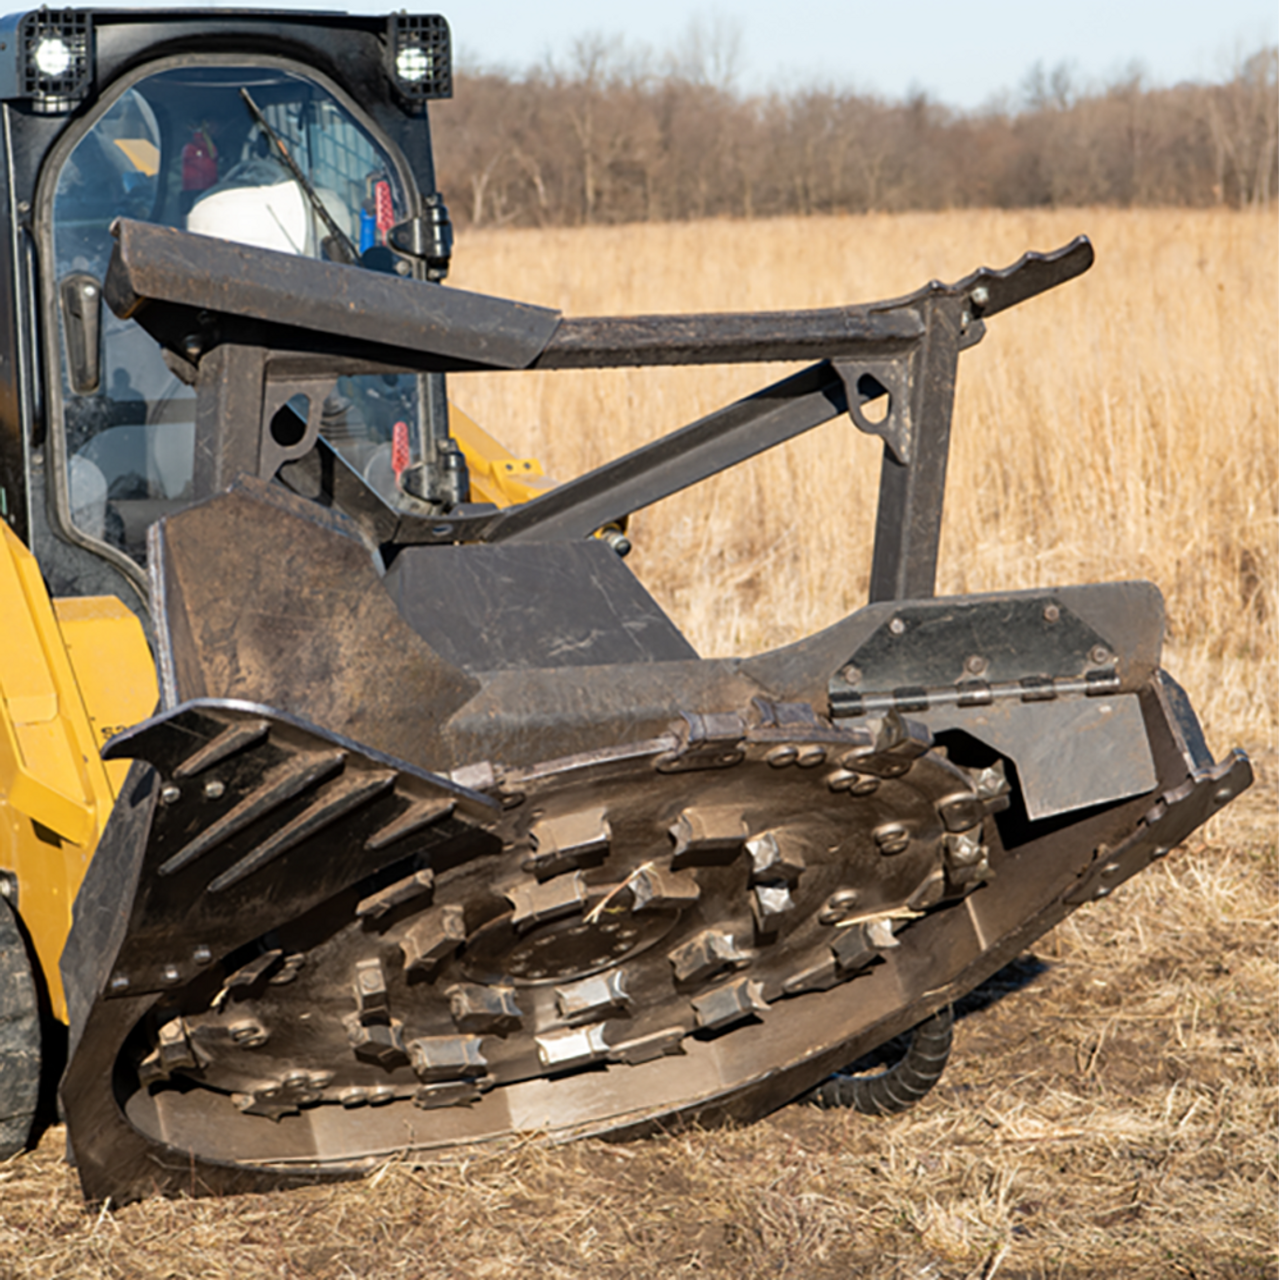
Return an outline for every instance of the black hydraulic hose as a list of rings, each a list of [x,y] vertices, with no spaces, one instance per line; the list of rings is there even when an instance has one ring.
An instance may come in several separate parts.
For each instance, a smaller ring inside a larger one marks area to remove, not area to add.
[[[835,1074],[803,1096],[800,1100],[824,1109],[851,1108],[862,1114],[881,1115],[904,1112],[925,1096],[941,1078],[950,1053],[953,1035],[953,1008],[948,1004],[913,1029],[908,1049],[902,1059],[882,1072],[865,1075]]]

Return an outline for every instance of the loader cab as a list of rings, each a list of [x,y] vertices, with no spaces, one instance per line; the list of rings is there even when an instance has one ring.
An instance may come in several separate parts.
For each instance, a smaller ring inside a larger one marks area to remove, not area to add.
[[[425,103],[449,93],[448,24],[434,15],[369,19],[336,15],[147,13],[42,10],[0,22],[0,87],[10,182],[5,203],[9,314],[0,315],[0,513],[32,548],[57,595],[117,594],[144,609],[147,530],[157,519],[191,501],[196,401],[189,374],[134,322],[120,320],[101,302],[115,219],[130,218],[283,252],[423,277],[431,266],[387,247],[390,230],[431,213],[435,198]],[[396,427],[411,440],[432,396],[422,377],[345,378],[323,408],[324,435],[376,489],[392,485],[391,455]]]

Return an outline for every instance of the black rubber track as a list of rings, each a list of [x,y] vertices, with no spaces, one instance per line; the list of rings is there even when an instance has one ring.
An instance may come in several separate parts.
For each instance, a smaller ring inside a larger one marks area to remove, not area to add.
[[[0,1160],[6,1159],[25,1148],[31,1132],[40,1092],[41,1041],[38,997],[25,940],[12,907],[6,898],[0,897]]]
[[[884,1071],[871,1074],[836,1073],[802,1097],[801,1101],[824,1109],[851,1108],[866,1115],[883,1115],[904,1112],[925,1096],[941,1078],[950,1053],[953,1035],[953,1007],[949,1004],[911,1030],[909,1045],[903,1057]]]

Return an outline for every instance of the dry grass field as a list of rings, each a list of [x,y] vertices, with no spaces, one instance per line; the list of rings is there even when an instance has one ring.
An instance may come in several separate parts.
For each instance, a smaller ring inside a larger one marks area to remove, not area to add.
[[[364,1184],[221,1201],[154,1202],[86,1213],[55,1128],[34,1152],[0,1167],[0,1275],[19,1277],[634,1277],[665,1276],[1048,1280],[1114,1277],[1236,1280],[1278,1276],[1279,914],[1276,909],[1276,503],[1279,496],[1279,225],[1273,215],[1079,210],[1048,213],[976,213],[471,234],[460,242],[454,283],[588,313],[817,306],[886,297],[1090,233],[1099,259],[1089,276],[992,320],[986,342],[962,358],[939,588],[945,593],[1142,576],[1162,585],[1170,613],[1165,663],[1192,693],[1215,751],[1244,744],[1259,766],[1259,784],[1181,849],[1106,902],[1083,908],[962,1006],[952,1063],[938,1090],[906,1117],[875,1120],[793,1106],[748,1129],[688,1133],[624,1146],[523,1144],[451,1164],[389,1163]],[[865,599],[879,447],[844,422],[834,424],[634,518],[634,567],[706,655],[767,648],[836,619]],[[772,380],[780,370],[740,369],[455,378],[453,399],[516,450],[565,478]]]

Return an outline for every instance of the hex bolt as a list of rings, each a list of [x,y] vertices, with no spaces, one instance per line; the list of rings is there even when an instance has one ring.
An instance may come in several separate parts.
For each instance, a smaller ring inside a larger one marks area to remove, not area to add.
[[[818,918],[821,924],[835,924],[844,920],[856,909],[860,902],[860,892],[853,888],[840,889],[830,895],[821,909]]]
[[[225,792],[225,784],[219,780],[209,780],[204,787],[204,795],[206,799],[215,800],[221,798]]]
[[[170,805],[176,802],[180,799],[181,793],[180,788],[171,783],[163,786],[160,793],[160,802],[166,805]]]
[[[1043,610],[1043,617],[1045,621],[1051,624],[1058,622],[1060,618],[1060,607],[1054,603],[1048,603]]]
[[[894,856],[905,851],[909,845],[910,839],[909,833],[903,825],[896,823],[888,823],[877,828],[874,832],[874,839],[881,853],[886,856]]]

